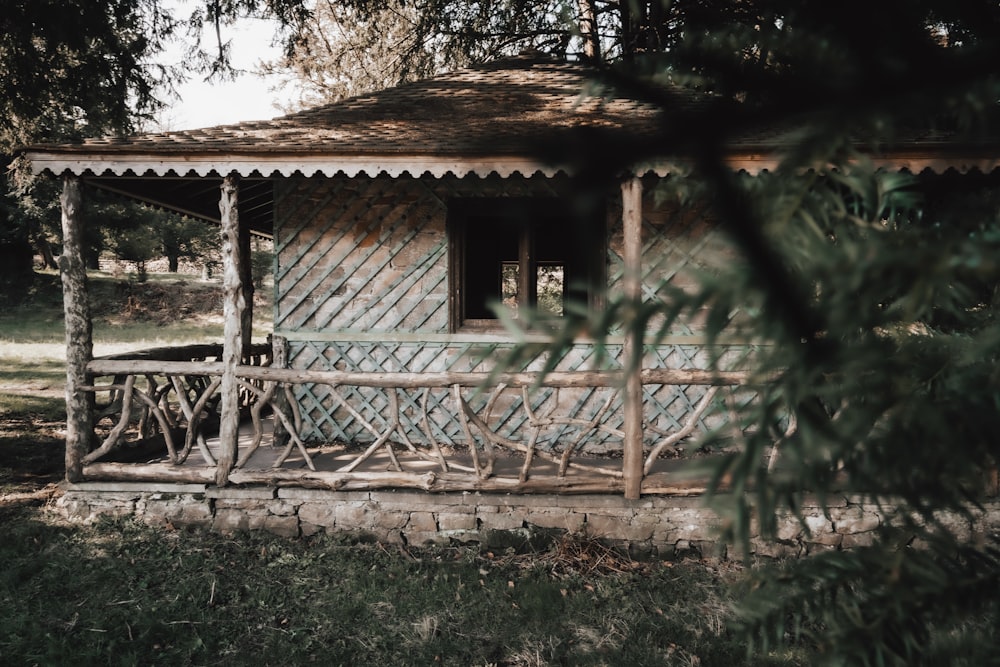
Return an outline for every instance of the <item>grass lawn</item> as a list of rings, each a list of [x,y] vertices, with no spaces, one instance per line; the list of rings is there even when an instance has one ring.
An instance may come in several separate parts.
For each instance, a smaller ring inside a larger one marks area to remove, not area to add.
[[[7,537],[0,546],[0,655],[6,664],[402,665],[809,665],[802,655],[759,656],[747,661],[745,649],[727,629],[729,584],[740,572],[695,561],[639,563],[609,556],[595,544],[574,549],[566,560],[558,549],[534,554],[495,553],[471,547],[414,550],[344,541],[335,537],[289,540],[258,533],[223,536],[207,532],[154,529],[125,520],[109,521],[87,528],[65,526],[23,511],[4,518]],[[605,567],[593,568],[599,556]]]
[[[140,664],[247,665],[653,665],[810,665],[808,651],[747,658],[745,646],[728,630],[731,584],[743,581],[740,567],[694,560],[637,562],[595,543],[566,541],[540,553],[493,552],[479,545],[413,550],[324,536],[291,540],[260,533],[229,535],[142,526],[124,518],[88,526],[67,525],[41,505],[63,475],[64,361],[61,304],[57,277],[43,274],[25,305],[0,314],[0,563],[0,665],[136,665]],[[221,322],[211,312],[213,286],[156,275],[147,286],[93,274],[96,355],[155,346],[220,340]],[[264,303],[259,321],[268,326],[269,308]]]

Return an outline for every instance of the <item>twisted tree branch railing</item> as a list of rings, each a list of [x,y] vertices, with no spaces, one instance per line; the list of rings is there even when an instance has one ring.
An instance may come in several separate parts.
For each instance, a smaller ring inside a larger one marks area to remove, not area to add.
[[[297,385],[326,385],[330,402],[371,438],[363,449],[338,458],[333,474],[339,480],[357,480],[377,474],[361,470],[380,450],[389,461],[383,475],[427,488],[460,474],[472,475],[470,485],[499,484],[497,464],[504,451],[524,458],[511,484],[528,485],[538,465],[548,465],[544,474],[553,478],[556,489],[572,474],[582,474],[593,480],[606,479],[608,490],[620,488],[623,471],[581,454],[593,437],[621,439],[623,432],[606,421],[623,380],[621,371],[562,371],[545,374],[454,372],[410,373],[319,371],[274,368],[264,365],[239,365],[236,372],[243,405],[252,427],[252,438],[241,446],[231,479],[264,478],[250,463],[265,441],[268,413],[289,439],[279,454],[271,459],[271,477],[284,483],[294,478],[294,470],[283,468],[295,451],[310,472],[320,474],[303,432],[303,421],[292,389]],[[222,364],[214,361],[181,361],[175,352],[169,360],[144,355],[138,358],[105,358],[92,361],[87,368],[92,377],[113,377],[112,384],[90,384],[84,391],[111,392],[110,408],[121,412],[100,446],[85,457],[84,466],[93,466],[121,445],[130,422],[155,424],[163,438],[169,464],[180,468],[196,445],[206,468],[217,466],[204,425],[218,400]],[[645,369],[639,374],[643,385],[702,385],[709,386],[678,429],[668,432],[649,423],[644,428],[659,439],[645,450],[643,474],[649,476],[658,457],[678,455],[676,444],[693,433],[723,387],[745,385],[751,377],[745,372],[715,372],[699,370]],[[462,443],[443,442],[432,434],[430,392],[439,391],[446,395],[466,441]],[[560,391],[582,388],[604,390],[595,412],[587,416],[560,412]],[[386,398],[376,421],[361,411],[341,389],[371,388],[383,390]],[[502,435],[493,415],[503,397],[525,416],[518,435]],[[419,404],[422,413],[411,419],[417,401],[408,399],[410,426],[427,441],[415,444],[403,424],[399,392],[422,392]],[[531,391],[543,387],[553,392],[543,407],[532,406]],[[412,462],[434,465],[438,473],[423,472],[416,479]],[[477,410],[469,401],[474,394],[486,404]],[[175,446],[177,429],[184,431],[182,448]],[[453,444],[472,461],[451,454]],[[146,381],[145,391],[138,387],[140,378]],[[255,361],[267,364],[266,356]]]

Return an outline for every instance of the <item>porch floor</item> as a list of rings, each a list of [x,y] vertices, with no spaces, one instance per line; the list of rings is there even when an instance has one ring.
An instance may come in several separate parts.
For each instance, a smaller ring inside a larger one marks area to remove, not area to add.
[[[361,454],[367,444],[348,447],[340,444],[306,445],[317,472],[333,472],[342,469]],[[261,471],[272,469],[285,448],[276,446],[273,441],[273,429],[268,419],[263,429],[264,433],[260,446],[242,467],[246,470]],[[393,451],[398,462],[405,471],[418,473],[440,471],[440,464],[416,455],[400,444],[393,442]],[[523,454],[510,452],[503,448],[496,448],[494,475],[517,477],[524,460]],[[397,471],[384,445],[355,468],[354,472],[392,472]],[[463,450],[442,447],[448,464],[473,469],[472,457]],[[532,463],[532,476],[557,476],[559,465],[536,456]],[[289,455],[279,468],[288,470],[308,470],[307,462],[294,444]],[[611,470],[621,470],[621,458],[586,457],[586,465]],[[253,429],[249,421],[241,424],[239,435],[239,452],[245,452],[253,442]],[[196,446],[183,465],[204,467],[206,464]],[[217,436],[205,440],[214,457],[219,457],[219,440]],[[656,466],[659,473],[677,467],[664,465],[669,462],[661,459]],[[166,463],[164,456],[160,461]]]
[[[559,475],[559,464],[537,455],[533,457],[527,480],[518,480],[526,456],[500,447],[496,448],[492,473],[486,480],[476,476],[471,456],[463,449],[441,448],[449,469],[444,472],[439,461],[426,458],[431,450],[421,448],[421,457],[399,443],[392,444],[398,469],[384,445],[349,471],[344,470],[363,453],[367,445],[347,446],[339,444],[316,445],[306,447],[316,469],[312,472],[298,448],[292,445],[290,453],[278,468],[275,464],[287,448],[274,445],[272,428],[269,422],[264,425],[262,442],[247,461],[234,472],[234,482],[308,486],[332,484],[337,488],[362,488],[370,484],[385,488],[417,487],[435,491],[490,490],[514,492],[617,493],[622,488],[621,457],[574,456],[573,463],[582,467],[570,468],[563,477]],[[113,454],[105,459],[111,464],[105,467],[100,460],[85,470],[85,476],[94,480],[111,475],[116,479],[211,479],[211,469],[196,445],[182,465],[171,465],[164,448],[145,456],[118,457]],[[705,480],[696,480],[679,471],[689,460],[659,458],[644,479],[642,493],[691,495],[703,489]],[[254,439],[252,423],[242,423],[239,434],[239,457],[248,450]],[[215,458],[219,458],[219,437],[206,438],[206,445]],[[126,460],[138,465],[129,472],[130,465],[121,466]],[[349,475],[352,481],[331,480]],[[485,463],[484,455],[480,454],[480,466]]]

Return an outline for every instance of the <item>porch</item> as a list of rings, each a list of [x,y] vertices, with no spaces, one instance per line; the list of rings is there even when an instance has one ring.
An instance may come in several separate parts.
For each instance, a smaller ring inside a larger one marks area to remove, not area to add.
[[[235,408],[239,426],[229,469],[219,465],[228,455],[219,434],[219,425],[235,417],[221,412],[222,345],[168,348],[92,360],[86,366],[91,382],[79,388],[93,398],[100,444],[81,458],[79,481],[238,485],[353,491],[411,489],[432,492],[477,492],[534,494],[624,494],[631,483],[644,495],[694,495],[703,491],[703,481],[685,477],[680,468],[695,454],[685,451],[684,439],[706,428],[704,420],[711,409],[730,404],[749,380],[749,373],[657,368],[638,372],[644,390],[698,388],[700,399],[671,430],[647,421],[641,431],[641,466],[625,466],[626,434],[613,417],[621,411],[623,372],[582,371],[505,373],[465,372],[381,373],[281,369],[281,339],[247,349],[235,371],[239,399]],[[301,412],[303,392],[316,393],[321,386],[333,412],[368,436],[361,442],[315,441],[306,435]],[[444,418],[458,421],[464,442],[449,441],[435,422]],[[596,455],[584,446],[598,438],[606,443],[606,455]],[[561,395],[584,388],[591,400],[561,400]],[[520,437],[503,435],[512,420]]]

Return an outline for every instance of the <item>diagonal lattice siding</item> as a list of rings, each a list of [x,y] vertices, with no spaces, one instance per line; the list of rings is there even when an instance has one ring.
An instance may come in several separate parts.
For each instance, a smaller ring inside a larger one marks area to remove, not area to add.
[[[282,183],[278,197],[275,329],[289,340],[289,366],[300,369],[403,372],[490,370],[507,345],[495,342],[486,346],[472,337],[448,334],[448,253],[446,227],[447,201],[456,197],[553,196],[570,192],[567,179],[521,178],[413,179],[415,178],[295,179]],[[645,268],[644,299],[659,299],[661,284],[684,285],[693,270],[704,266],[706,256],[722,252],[716,228],[696,214],[665,212],[653,206],[650,194],[643,226]],[[400,393],[403,428],[415,443],[427,440],[427,431],[442,442],[462,442],[466,439],[447,390]],[[352,415],[330,397],[330,387],[305,385],[296,390],[309,440],[365,441],[368,437]],[[603,421],[610,430],[622,428],[620,397],[614,389],[562,390],[541,389],[528,397],[536,415],[563,410],[588,420],[610,403]],[[646,386],[644,394],[650,442],[681,425],[704,394],[705,387]],[[494,401],[491,423],[499,433],[514,440],[522,438],[527,419],[520,392],[507,391]],[[708,362],[703,349],[695,344],[662,345],[647,352],[646,367],[705,368]],[[389,400],[385,390],[340,387],[341,395],[370,423],[384,427]],[[609,201],[608,280],[612,290],[622,275],[620,203]],[[582,344],[571,350],[559,363],[559,370],[593,369],[595,350]],[[621,443],[607,430],[588,434],[589,451],[614,451]],[[543,435],[552,447],[574,436],[573,427],[563,425]],[[718,426],[725,414],[700,420],[701,431]],[[689,336],[697,331],[697,323],[679,323],[677,333]],[[474,409],[482,410],[490,396],[484,393],[470,400]],[[617,364],[621,348],[611,345],[608,363]],[[425,402],[429,419],[421,421]]]
[[[471,371],[484,369],[487,365],[475,361],[483,351],[478,343],[362,342],[344,341],[308,342],[294,341],[290,343],[290,366],[320,370],[389,371],[408,368],[412,372],[431,370]],[[351,415],[332,401],[327,387],[306,385],[296,388],[306,425],[304,436],[313,441],[335,440],[364,442],[370,439]],[[594,417],[610,397],[611,403],[603,423],[611,429],[623,429],[620,393],[613,389],[596,388],[569,390],[539,389],[528,394],[534,412],[543,415],[551,411],[587,419]],[[648,445],[658,440],[657,432],[677,431],[705,393],[706,387],[647,385],[644,389],[647,424],[653,426],[647,435]],[[455,405],[448,390],[431,390],[426,398],[430,429],[439,442],[463,442],[465,438]],[[527,421],[519,391],[507,390],[495,404],[490,424],[499,435],[521,441]],[[389,400],[384,390],[343,386],[340,391],[365,419],[381,429],[386,428]],[[422,391],[400,392],[403,426],[413,442],[426,442],[427,426],[422,421],[424,395]],[[668,345],[655,349],[655,365],[664,368],[689,368],[701,361],[704,353],[698,346]],[[574,370],[587,366],[594,349],[580,345],[566,356],[559,370]],[[590,435],[587,450],[594,453],[618,450],[619,440],[603,432]],[[561,426],[544,435],[553,443],[573,437],[575,429]],[[720,416],[702,418],[698,428],[703,432],[721,426]],[[483,409],[489,397],[485,392],[469,400],[476,411]],[[616,360],[621,354],[620,346],[612,346],[608,351]],[[494,355],[502,354],[504,345],[489,346]]]

